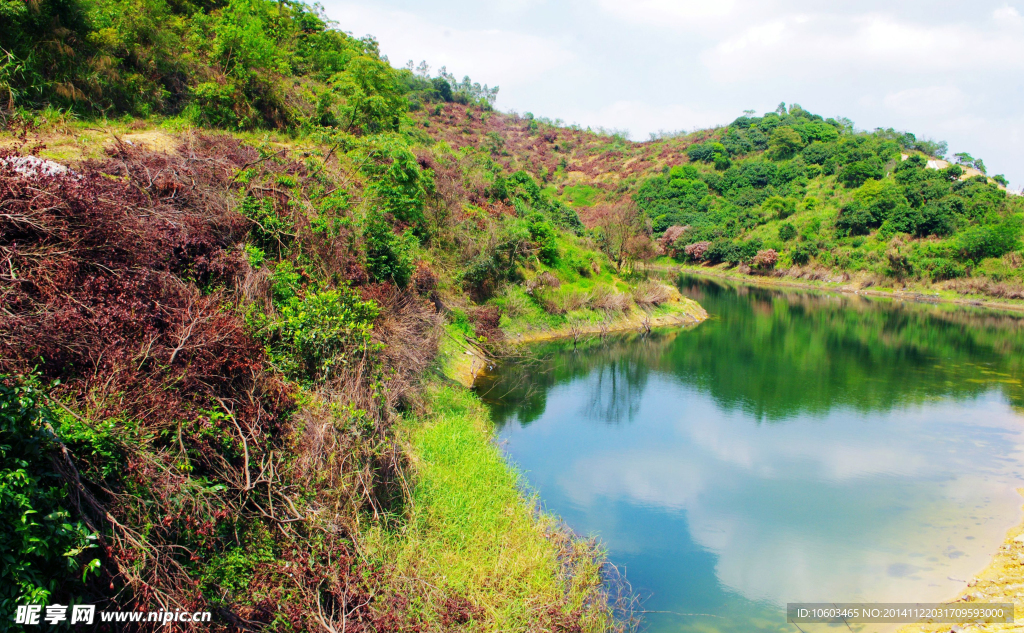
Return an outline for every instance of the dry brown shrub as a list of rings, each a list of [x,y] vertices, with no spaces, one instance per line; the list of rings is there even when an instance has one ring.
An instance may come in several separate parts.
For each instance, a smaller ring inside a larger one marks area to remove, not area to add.
[[[636,304],[642,307],[656,306],[667,302],[671,300],[673,296],[672,289],[664,284],[651,280],[645,280],[636,285],[632,290],[632,297]]]
[[[605,285],[599,285],[593,289],[591,303],[594,308],[602,310],[606,312],[622,312],[628,310],[632,304],[632,300],[628,294],[618,292],[613,287]]]
[[[967,294],[984,295],[1004,299],[1024,299],[1024,287],[1017,283],[1007,282],[994,282],[986,278],[975,277],[955,279],[944,282],[941,287],[948,290],[952,290],[960,294]]]
[[[386,569],[362,570],[351,548],[357,520],[362,516],[398,517],[407,494],[402,456],[389,431],[394,410],[415,397],[418,379],[436,352],[439,318],[428,302],[384,284],[364,288],[382,307],[372,333],[381,346],[351,359],[331,381],[317,387],[312,404],[292,420],[293,401],[241,317],[240,306],[253,303],[271,312],[269,272],[250,267],[238,248],[250,224],[231,207],[240,186],[233,177],[246,166],[301,175],[301,169],[285,160],[267,160],[230,138],[191,136],[175,155],[147,152],[117,144],[108,161],[92,161],[76,176],[31,179],[0,167],[0,307],[0,373],[16,375],[37,371],[46,382],[59,378],[53,401],[84,421],[130,420],[147,440],[140,442],[129,428],[114,436],[126,464],[113,480],[89,479],[88,462],[64,453],[57,468],[71,482],[74,511],[103,535],[104,573],[94,598],[124,608],[209,610],[190,568],[219,554],[223,537],[240,525],[264,524],[283,554],[275,560],[254,565],[250,587],[265,597],[255,605],[236,605],[230,598],[217,614],[235,628],[261,627],[282,616],[297,630],[313,630],[344,619],[348,631],[410,630],[408,599],[393,592],[369,592],[374,583],[385,584]],[[338,274],[360,269],[320,244],[300,226],[296,236],[317,263]],[[248,184],[253,195],[290,196],[271,187],[261,193]],[[319,554],[306,547],[315,532]],[[120,481],[132,481],[133,493],[126,493]],[[208,490],[213,483],[225,486],[219,493]]]
[[[765,271],[774,269],[774,268],[778,261],[778,252],[772,249],[759,250],[752,261],[753,267]]]
[[[475,333],[477,337],[485,337],[488,342],[494,343],[501,342],[504,338],[504,334],[499,326],[500,322],[501,314],[497,308],[493,306],[483,306],[470,310],[469,317],[473,325]]]
[[[560,280],[553,274],[547,271],[544,271],[532,279],[528,280],[525,285],[526,291],[531,293],[539,289],[556,289],[560,288],[561,284]]]
[[[560,315],[586,307],[590,301],[590,294],[581,290],[570,288],[543,288],[535,291],[535,295],[547,313]]]
[[[667,252],[674,252],[674,246],[677,240],[681,238],[685,233],[692,228],[688,225],[683,226],[677,225],[673,225],[667,229],[658,241],[662,248]]]
[[[690,259],[694,261],[701,261],[704,259],[705,255],[711,244],[709,241],[701,241],[684,246],[684,254]]]
[[[411,280],[412,286],[418,294],[426,296],[432,293],[437,286],[438,281],[438,277],[427,262],[420,261],[416,263],[416,267]]]

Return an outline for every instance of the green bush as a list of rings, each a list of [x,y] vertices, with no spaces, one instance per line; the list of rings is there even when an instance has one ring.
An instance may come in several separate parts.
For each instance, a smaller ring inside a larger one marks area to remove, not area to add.
[[[408,230],[400,236],[396,235],[388,224],[379,213],[374,212],[369,217],[364,233],[367,270],[376,281],[390,281],[403,288],[407,285],[414,269],[413,255],[417,242],[415,236]]]
[[[872,179],[878,180],[884,176],[884,165],[877,157],[872,159],[855,161],[843,167],[838,174],[839,181],[849,188],[856,188],[862,186],[867,180]]]
[[[462,276],[462,280],[474,294],[481,298],[489,297],[506,282],[519,280],[520,276],[518,267],[525,263],[527,254],[532,241],[528,224],[520,219],[510,219],[505,221],[494,245],[487,248],[473,261],[467,266]]]
[[[791,158],[804,147],[804,142],[800,135],[791,127],[778,127],[773,130],[770,136],[768,155],[772,160],[783,160]]]
[[[0,519],[4,527],[0,533],[0,610],[9,618],[17,604],[47,604],[52,596],[60,595],[63,600],[81,595],[86,574],[99,568],[99,559],[90,557],[96,536],[80,521],[73,520],[67,504],[69,493],[67,484],[53,469],[49,456],[56,450],[56,440],[51,430],[56,421],[40,402],[42,395],[31,386],[10,386],[0,383]]]
[[[957,235],[957,246],[961,255],[976,262],[986,258],[997,257],[1016,250],[1020,247],[1020,240],[1021,228],[1019,219],[1006,219],[1000,224],[968,227]]]
[[[779,225],[778,230],[778,238],[784,242],[791,240],[797,236],[797,230],[793,225],[787,222]]]
[[[560,255],[557,240],[557,232],[553,225],[539,214],[534,213],[529,219],[530,223],[529,228],[531,238],[537,248],[538,259],[545,264],[553,267],[558,265]]]
[[[793,262],[800,265],[805,265],[814,257],[818,254],[819,250],[818,246],[815,242],[809,241],[798,243],[792,250],[790,256]]]
[[[864,235],[869,232],[871,227],[877,224],[874,216],[871,211],[858,201],[854,201],[842,207],[835,223],[835,227],[840,234],[849,236]]]
[[[378,142],[373,142],[368,152],[370,159],[364,165],[363,170],[373,179],[371,188],[380,203],[383,212],[390,214],[397,221],[411,226],[420,233],[425,232],[425,219],[423,213],[425,195],[424,184],[416,157],[402,141],[390,137]]]
[[[273,324],[269,331],[271,358],[283,371],[296,378],[318,379],[328,377],[335,366],[346,364],[349,359],[370,348],[373,320],[379,315],[379,308],[375,302],[362,300],[357,293],[347,286],[320,292],[311,291],[303,298],[294,297],[280,309],[280,320]]]
[[[293,229],[290,218],[280,216],[275,209],[274,199],[269,197],[259,198],[252,196],[246,196],[242,201],[240,208],[241,213],[253,223],[250,233],[259,248],[265,251],[280,252],[282,247],[290,241]]]

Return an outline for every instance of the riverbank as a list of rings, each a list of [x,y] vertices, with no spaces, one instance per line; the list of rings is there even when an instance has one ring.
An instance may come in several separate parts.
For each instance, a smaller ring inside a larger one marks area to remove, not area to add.
[[[530,330],[510,335],[508,340],[512,343],[519,344],[552,340],[590,335],[599,335],[611,332],[648,330],[653,328],[680,325],[695,325],[708,318],[708,313],[696,301],[679,295],[671,301],[649,311],[634,308],[613,318],[596,321],[585,321],[570,323],[558,328]]]
[[[632,331],[643,331],[661,327],[697,325],[708,318],[708,313],[698,302],[683,296],[674,289],[671,298],[664,303],[646,310],[635,306],[614,316],[591,311],[563,319],[561,323],[554,326],[547,325],[537,326],[535,322],[519,321],[503,331],[506,343],[517,346],[528,343],[602,335],[613,332]],[[493,365],[493,361],[481,345],[468,339],[459,329],[448,326],[439,349],[440,367],[446,377],[468,388],[472,387],[477,377]]]
[[[435,383],[426,385],[413,410],[396,429],[414,476],[409,514],[403,528],[393,531],[374,523],[363,535],[361,549],[367,559],[396,572],[396,576],[428,587],[423,613],[452,614],[448,621],[435,622],[444,630],[499,631],[524,630],[572,630],[591,633],[619,630],[607,598],[601,572],[605,556],[594,541],[574,536],[553,517],[537,511],[536,498],[523,494],[525,484],[522,475],[508,463],[493,440],[494,431],[487,409],[470,390]]]
[[[946,633],[953,629],[963,633],[1009,631],[1024,631],[1024,548],[1024,522],[1008,531],[1002,544],[987,567],[968,581],[968,586],[950,603],[1014,603],[1014,624],[971,624],[962,622],[955,626],[951,624],[911,624],[900,628],[897,633]],[[1024,496],[1024,487],[1017,490]]]
[[[682,264],[655,264],[649,269],[667,272],[680,272],[693,275],[723,279],[761,286],[781,288],[807,289],[853,295],[887,298],[899,301],[909,301],[927,303],[946,303],[991,309],[1024,312],[1024,300],[1002,300],[980,295],[960,295],[951,291],[920,291],[883,287],[865,286],[854,280],[812,280],[781,277],[744,274],[735,269],[727,268],[722,265],[711,267],[697,266]]]

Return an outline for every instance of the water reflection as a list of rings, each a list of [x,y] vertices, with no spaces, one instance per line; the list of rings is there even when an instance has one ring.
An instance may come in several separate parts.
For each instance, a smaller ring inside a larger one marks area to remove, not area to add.
[[[591,342],[576,352],[557,345],[541,349],[541,360],[508,366],[478,386],[491,405],[507,449],[549,507],[582,532],[597,532],[636,587],[649,593],[651,614],[653,630],[793,631],[780,621],[780,606],[789,601],[938,601],[957,593],[965,579],[984,566],[1007,528],[1018,521],[1024,457],[1021,451],[1021,366],[1024,332],[1019,318],[948,307],[910,305],[690,282],[681,289],[701,301],[714,318],[696,328]]]

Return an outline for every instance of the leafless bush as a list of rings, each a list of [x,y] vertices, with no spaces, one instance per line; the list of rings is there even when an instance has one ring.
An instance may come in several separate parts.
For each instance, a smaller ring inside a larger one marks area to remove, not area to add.
[[[946,281],[942,285],[943,289],[952,290],[960,294],[966,294],[985,295],[998,298],[1009,299],[1024,299],[1024,285],[1007,282],[997,282],[984,278],[963,278]]]
[[[545,288],[556,289],[560,288],[561,284],[560,280],[553,274],[547,271],[544,271],[532,279],[528,280],[525,286],[527,292],[532,294],[535,290]]]
[[[661,283],[650,280],[645,280],[636,285],[632,290],[632,299],[641,307],[645,307],[656,306],[669,301],[673,295],[672,289]]]
[[[659,244],[665,252],[672,254],[676,253],[676,243],[681,238],[692,228],[688,225],[683,226],[677,225],[673,225],[667,229],[658,241]]]
[[[605,285],[600,285],[593,288],[591,303],[593,307],[609,313],[627,311],[633,302],[628,294],[617,292],[613,287]]]
[[[591,298],[589,293],[574,288],[563,288],[553,289],[548,288],[541,290],[534,291],[544,310],[552,314],[563,314],[584,308],[589,304]]]

